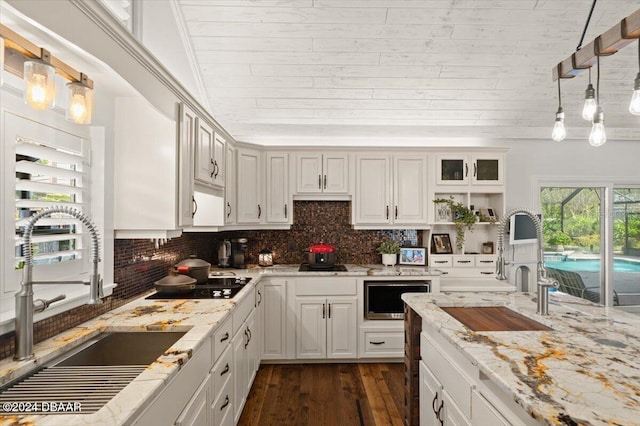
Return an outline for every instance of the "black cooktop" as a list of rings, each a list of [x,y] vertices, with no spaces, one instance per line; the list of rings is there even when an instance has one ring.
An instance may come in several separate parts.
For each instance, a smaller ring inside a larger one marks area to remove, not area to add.
[[[206,284],[200,284],[191,292],[179,294],[165,294],[156,292],[145,299],[162,299],[166,300],[185,299],[232,299],[245,285],[251,281],[251,278],[239,277],[235,278],[210,278]]]
[[[347,272],[345,265],[337,264],[330,267],[311,267],[308,263],[304,263],[300,265],[298,272]]]

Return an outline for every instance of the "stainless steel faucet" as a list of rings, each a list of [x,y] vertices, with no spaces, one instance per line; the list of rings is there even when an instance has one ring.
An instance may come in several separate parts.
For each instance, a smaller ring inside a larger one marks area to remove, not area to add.
[[[51,303],[67,298],[64,294],[49,300],[38,299],[34,302],[33,284],[90,284],[90,295],[87,304],[101,304],[103,296],[102,280],[98,272],[99,254],[99,238],[97,229],[87,216],[78,210],[70,207],[52,207],[41,211],[32,216],[24,228],[24,237],[25,258],[21,290],[15,294],[16,306],[15,333],[15,360],[25,360],[33,357],[33,320],[34,312],[41,312],[48,308]],[[80,220],[86,227],[90,233],[92,243],[91,250],[92,271],[89,282],[77,281],[33,281],[32,276],[33,263],[32,242],[32,235],[35,224],[41,219],[57,213],[65,214]]]
[[[504,257],[504,243],[505,231],[510,220],[510,218],[516,214],[526,214],[535,224],[538,248],[537,253],[537,314],[542,315],[548,315],[548,289],[559,285],[557,281],[548,277],[547,272],[543,265],[544,253],[542,224],[536,215],[531,211],[524,209],[514,209],[507,214],[498,225],[498,259],[496,267],[496,278],[499,280],[506,280],[506,267],[507,263]]]

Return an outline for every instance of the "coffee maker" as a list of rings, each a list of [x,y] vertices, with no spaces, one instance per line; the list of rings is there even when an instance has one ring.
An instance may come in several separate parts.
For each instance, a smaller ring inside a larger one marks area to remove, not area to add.
[[[246,269],[246,253],[248,246],[248,238],[237,238],[231,240],[231,249],[230,266],[234,268],[241,269]]]

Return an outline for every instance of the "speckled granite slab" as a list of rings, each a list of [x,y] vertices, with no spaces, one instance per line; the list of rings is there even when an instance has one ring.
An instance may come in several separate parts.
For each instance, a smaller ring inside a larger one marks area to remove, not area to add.
[[[600,307],[584,300],[557,293],[552,294],[549,308],[550,316],[536,316],[535,293],[463,293],[419,294],[403,294],[403,299],[434,329],[457,348],[493,382],[530,414],[545,425],[640,425],[640,316],[609,308]],[[553,331],[495,332],[472,332],[439,307],[461,307],[486,306],[504,306],[553,328]]]

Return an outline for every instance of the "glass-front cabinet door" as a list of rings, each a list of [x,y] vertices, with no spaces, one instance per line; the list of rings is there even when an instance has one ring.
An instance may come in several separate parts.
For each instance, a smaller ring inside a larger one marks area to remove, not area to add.
[[[453,154],[443,154],[437,156],[437,174],[436,185],[501,185],[504,183],[503,178],[503,155],[494,153],[462,154],[451,153]]]
[[[473,155],[470,168],[471,183],[484,185],[491,184],[503,184],[502,156],[489,154],[487,155]]]
[[[465,185],[469,184],[469,157],[465,155],[448,154],[446,155],[439,155],[437,158],[437,185]]]

